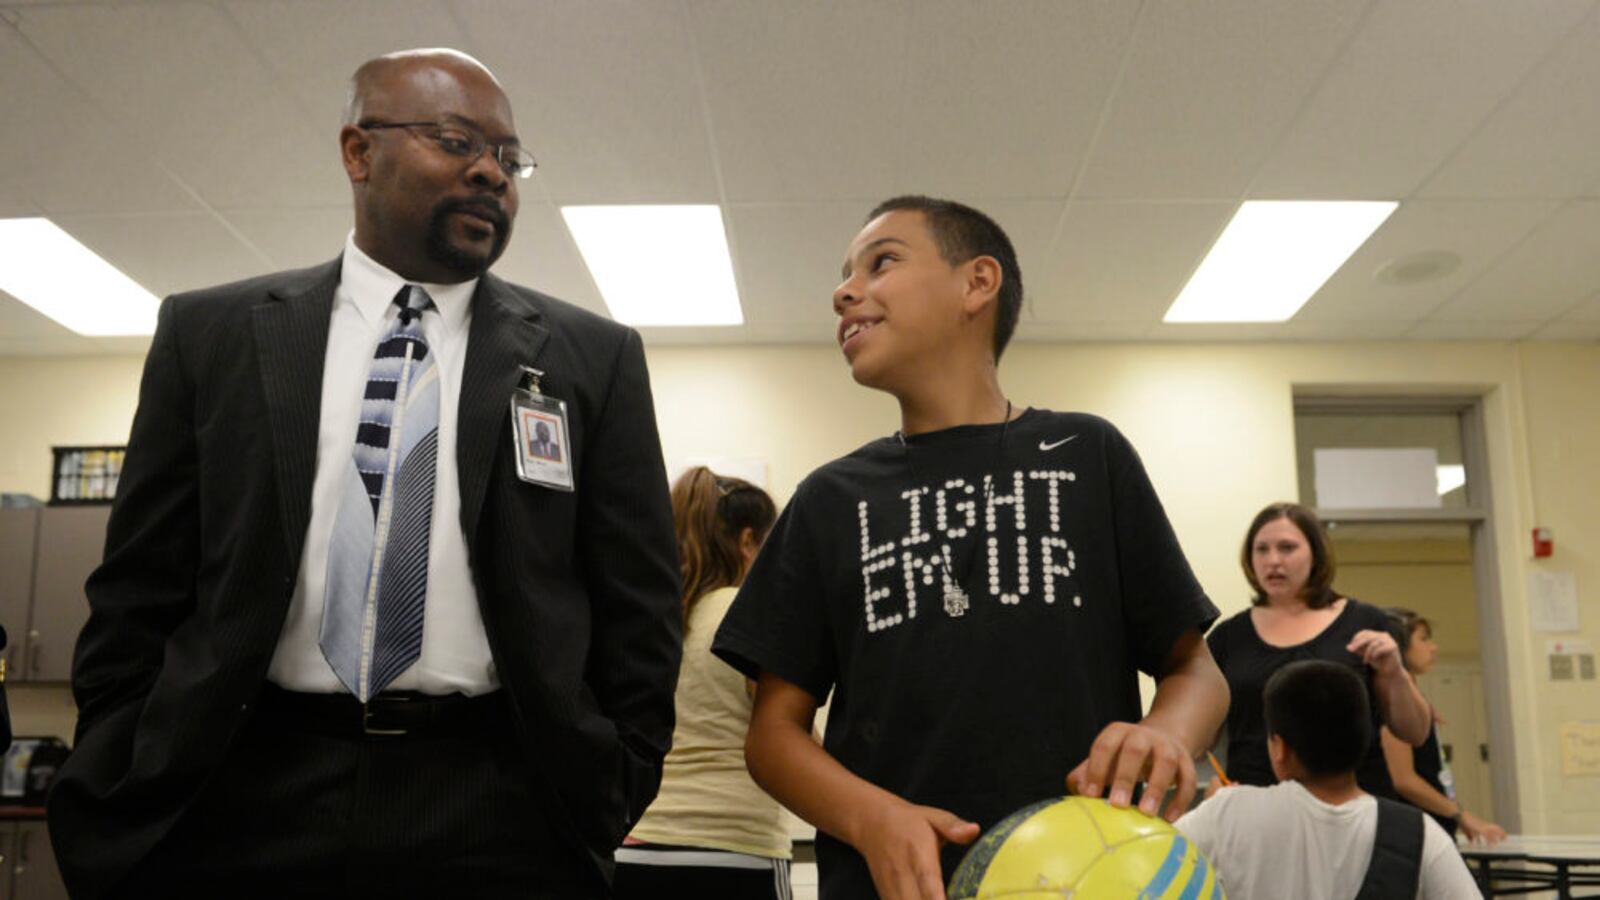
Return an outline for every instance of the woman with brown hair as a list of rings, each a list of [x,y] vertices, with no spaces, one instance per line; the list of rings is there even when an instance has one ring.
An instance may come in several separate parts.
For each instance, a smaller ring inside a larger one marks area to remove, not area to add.
[[[1504,829],[1467,811],[1455,797],[1453,777],[1441,751],[1436,725],[1431,720],[1428,737],[1422,745],[1414,747],[1403,742],[1386,728],[1382,732],[1382,744],[1390,773],[1399,794],[1404,800],[1428,813],[1454,838],[1458,830],[1471,842],[1497,843],[1507,837]],[[1396,624],[1406,668],[1414,677],[1426,674],[1435,664],[1437,653],[1430,621],[1413,610],[1397,607],[1386,610]]]
[[[752,705],[750,682],[710,652],[711,640],[776,518],[776,505],[764,490],[746,481],[696,467],[685,472],[673,486],[671,497],[684,589],[685,637],[676,698],[676,726],[659,793],[616,856],[615,898],[710,897],[785,900],[790,897],[789,864],[791,847],[782,807],[755,784],[745,768],[744,746]]]
[[[1312,511],[1296,503],[1275,503],[1260,511],[1249,527],[1241,552],[1241,565],[1254,594],[1251,607],[1215,626],[1206,640],[1230,687],[1232,699],[1226,722],[1228,779],[1241,784],[1268,785],[1276,783],[1268,755],[1262,696],[1267,679],[1282,666],[1303,659],[1323,659],[1351,666],[1368,685],[1374,722],[1369,750],[1357,770],[1358,785],[1369,793],[1398,800],[1377,736],[1381,724],[1411,744],[1420,745],[1427,737],[1432,712],[1405,668],[1387,614],[1381,609],[1338,594],[1332,585],[1336,567],[1325,530]]]

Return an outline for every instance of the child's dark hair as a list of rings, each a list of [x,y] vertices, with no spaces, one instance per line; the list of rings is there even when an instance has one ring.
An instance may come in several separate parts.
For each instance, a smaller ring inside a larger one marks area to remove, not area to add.
[[[1335,775],[1354,771],[1367,752],[1372,738],[1371,710],[1366,683],[1348,666],[1324,660],[1303,660],[1283,666],[1268,679],[1263,695],[1264,714],[1268,733],[1278,735],[1294,753],[1308,773],[1314,776]]]
[[[776,507],[770,496],[761,488],[741,479],[717,475],[703,465],[685,471],[672,487],[671,501],[681,567],[685,618],[698,599],[713,590],[738,584],[744,573],[744,560],[740,550],[740,536],[746,528],[750,528],[758,541],[765,538],[776,518]]]
[[[1268,523],[1281,519],[1288,519],[1304,536],[1312,555],[1312,563],[1306,583],[1301,592],[1302,598],[1310,609],[1321,609],[1332,605],[1337,598],[1332,583],[1336,570],[1336,563],[1329,538],[1320,520],[1309,508],[1297,503],[1280,502],[1268,505],[1257,514],[1248,529],[1241,552],[1241,564],[1247,580],[1254,592],[1251,604],[1259,606],[1268,603],[1266,593],[1255,575],[1253,563],[1253,546],[1258,532]]]
[[[1418,628],[1425,629],[1429,637],[1433,634],[1430,620],[1416,611],[1402,607],[1392,607],[1385,610],[1394,626],[1392,630],[1402,654],[1408,651],[1410,643]]]
[[[995,360],[999,360],[1015,331],[1023,301],[1023,287],[1021,271],[1013,245],[1003,229],[989,216],[969,206],[953,201],[918,195],[903,195],[886,200],[876,206],[866,218],[869,222],[890,211],[916,211],[922,214],[945,262],[954,267],[980,256],[992,256],[1001,266],[1002,278],[998,291],[993,344]]]

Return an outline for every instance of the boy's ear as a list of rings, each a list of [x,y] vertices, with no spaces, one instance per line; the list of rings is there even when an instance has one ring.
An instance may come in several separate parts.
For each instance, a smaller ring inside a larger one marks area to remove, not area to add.
[[[1284,780],[1289,777],[1293,755],[1292,751],[1282,737],[1276,734],[1268,734],[1268,750],[1271,767],[1275,775],[1280,780]]]
[[[968,315],[976,316],[997,302],[998,293],[1003,281],[1003,271],[998,261],[993,256],[981,255],[971,260],[965,265],[966,273],[966,287],[963,308]]]

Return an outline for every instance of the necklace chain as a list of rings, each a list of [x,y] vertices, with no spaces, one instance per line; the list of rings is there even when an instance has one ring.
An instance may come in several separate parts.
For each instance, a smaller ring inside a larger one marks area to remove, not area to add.
[[[970,607],[970,599],[961,582],[956,579],[952,571],[948,557],[944,550],[940,549],[938,559],[946,584],[943,594],[943,609],[950,617],[962,617]],[[923,479],[915,464],[910,448],[903,431],[897,430],[896,437],[902,448],[907,468],[919,487],[923,485]],[[999,458],[1004,461],[1005,441],[1013,408],[1008,398],[999,438]],[[992,503],[993,475],[985,479],[985,498],[986,510]],[[965,574],[969,576],[981,553],[975,551]]]

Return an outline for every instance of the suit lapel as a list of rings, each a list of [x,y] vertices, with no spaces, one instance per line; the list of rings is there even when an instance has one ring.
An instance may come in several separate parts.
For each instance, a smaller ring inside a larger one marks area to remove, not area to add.
[[[509,450],[510,400],[518,382],[521,366],[535,366],[550,333],[539,323],[540,312],[499,279],[485,273],[475,291],[459,403],[456,448],[460,485],[462,525],[469,547],[473,544],[495,456]]]
[[[341,265],[337,260],[311,271],[311,278],[302,284],[273,290],[266,301],[253,308],[253,324],[263,390],[271,426],[273,455],[286,540],[293,570],[297,570],[309,521],[320,416],[321,387],[333,300]]]

